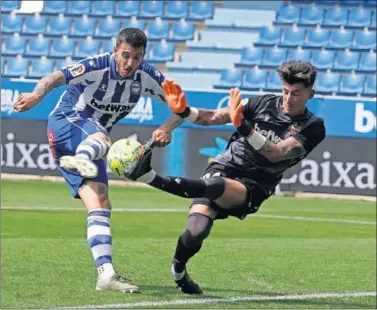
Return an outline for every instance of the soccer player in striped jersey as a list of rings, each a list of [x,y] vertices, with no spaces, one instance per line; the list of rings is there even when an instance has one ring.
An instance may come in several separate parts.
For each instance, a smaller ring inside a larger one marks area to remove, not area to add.
[[[74,198],[82,199],[87,210],[87,243],[91,250],[98,273],[96,290],[113,290],[127,292],[139,292],[138,287],[125,278],[116,274],[112,262],[112,237],[110,227],[111,204],[108,195],[108,180],[104,158],[111,144],[109,135],[113,126],[121,119],[131,112],[141,96],[148,96],[165,102],[163,89],[161,85],[165,78],[160,71],[143,60],[146,50],[147,38],[141,30],[134,28],[124,28],[119,31],[113,53],[106,53],[83,59],[74,65],[63,68],[40,80],[32,93],[21,93],[14,105],[14,109],[19,112],[27,111],[35,106],[53,89],[64,84],[69,85],[50,114],[48,122],[48,139],[52,153],[65,180]],[[174,114],[152,134],[158,146],[162,147],[168,144],[171,138],[171,131],[184,121],[178,116]]]

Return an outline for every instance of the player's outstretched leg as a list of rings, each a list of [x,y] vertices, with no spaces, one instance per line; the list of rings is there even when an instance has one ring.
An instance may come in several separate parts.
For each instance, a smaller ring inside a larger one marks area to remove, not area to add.
[[[222,196],[225,190],[225,180],[220,176],[203,179],[189,179],[178,177],[160,176],[151,168],[152,148],[147,145],[140,147],[138,156],[125,172],[125,176],[130,179],[133,180],[148,184],[163,191],[185,198],[207,198],[214,200]]]
[[[98,169],[93,160],[99,159],[103,158],[106,154],[109,148],[109,144],[105,140],[93,137],[94,138],[89,137],[79,144],[76,150],[76,154],[73,156],[62,156],[60,159],[60,167],[70,170],[76,170],[82,176],[86,178],[95,178],[98,173]]]

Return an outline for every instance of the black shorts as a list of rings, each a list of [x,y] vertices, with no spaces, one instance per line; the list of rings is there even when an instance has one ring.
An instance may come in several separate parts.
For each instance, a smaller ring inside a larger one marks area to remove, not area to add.
[[[215,163],[211,163],[206,169],[201,178],[206,178],[215,176],[219,176],[235,180],[241,183],[246,187],[247,191],[247,196],[245,202],[241,205],[237,207],[226,209],[222,208],[212,200],[205,198],[193,198],[191,206],[197,204],[202,204],[207,206],[213,209],[218,213],[215,219],[224,219],[233,216],[238,218],[242,220],[249,214],[257,212],[262,202],[268,198],[260,187],[253,181],[249,179],[244,177],[240,177],[238,172],[231,168]]]

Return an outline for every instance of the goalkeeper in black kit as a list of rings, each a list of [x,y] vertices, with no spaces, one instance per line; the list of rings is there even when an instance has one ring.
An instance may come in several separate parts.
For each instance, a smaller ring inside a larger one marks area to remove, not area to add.
[[[171,80],[166,80],[163,84],[166,99],[171,110],[186,120],[201,125],[218,125],[232,122],[237,129],[231,137],[226,150],[219,155],[208,165],[200,179],[188,179],[180,177],[170,177],[158,175],[150,166],[153,143],[146,144],[133,164],[125,173],[126,177],[148,184],[163,191],[186,198],[193,198],[188,217],[186,229],[179,237],[171,267],[172,277],[182,292],[189,294],[202,294],[203,292],[199,285],[192,280],[187,273],[186,264],[201,248],[204,240],[209,236],[214,220],[223,219],[232,216],[243,219],[249,214],[257,212],[263,202],[272,195],[276,186],[282,178],[283,172],[303,159],[325,138],[325,128],[323,119],[316,116],[307,109],[306,104],[315,94],[313,87],[317,72],[310,62],[290,61],[281,65],[277,70],[282,82],[282,95],[271,94],[243,99],[239,89],[231,89],[228,107],[215,110],[198,109],[187,105],[185,95],[180,86]]]

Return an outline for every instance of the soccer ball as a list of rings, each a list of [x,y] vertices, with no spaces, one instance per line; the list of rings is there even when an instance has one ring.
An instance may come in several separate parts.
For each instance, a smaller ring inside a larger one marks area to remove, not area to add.
[[[109,150],[107,155],[107,159],[108,165],[111,171],[116,175],[121,177],[125,177],[124,172],[137,156],[137,152],[141,144],[137,140],[133,139],[126,138],[118,140],[112,144]]]

